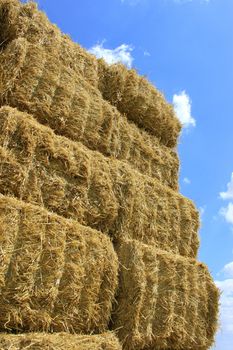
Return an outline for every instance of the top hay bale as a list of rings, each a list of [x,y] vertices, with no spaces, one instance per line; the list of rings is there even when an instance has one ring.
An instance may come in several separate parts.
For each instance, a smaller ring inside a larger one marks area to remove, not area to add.
[[[110,66],[101,59],[99,62],[99,88],[103,95],[103,97],[116,107],[122,113],[126,115],[128,119],[133,121],[138,125],[146,129],[158,138],[161,143],[169,147],[175,147],[181,128],[180,123],[176,117],[172,106],[166,102],[163,95],[145,78],[137,74],[136,70],[133,69],[129,70],[122,64],[115,64]]]
[[[10,42],[0,55],[0,104],[4,103],[33,114],[36,119],[43,124],[49,125],[56,133],[70,138],[75,141],[80,141],[90,149],[100,151],[106,156],[116,158],[127,162],[137,170],[157,179],[162,183],[178,191],[178,177],[179,163],[176,151],[159,143],[158,139],[137,126],[119,113],[117,109],[104,100],[100,92],[87,82],[82,76],[69,66],[56,54],[50,50],[46,50],[39,45],[29,43],[25,38],[19,38]]]
[[[172,148],[176,145],[181,126],[175,115],[172,107],[167,103],[162,95],[144,78],[138,76],[134,70],[128,70],[121,65],[109,66],[101,61],[98,63],[96,59],[71,41],[67,36],[62,35],[58,28],[50,23],[45,15],[38,10],[34,3],[22,4],[16,0],[0,0],[0,41],[5,48],[11,41],[19,37],[25,37],[30,43],[34,43],[53,53],[68,66],[72,67],[76,73],[81,74],[90,83],[95,87],[99,88],[105,98],[114,105],[131,120],[154,135],[165,145]]]
[[[76,72],[84,76],[86,80],[90,82],[93,86],[97,86],[98,79],[97,76],[98,66],[95,57],[89,54],[77,44],[73,43],[68,36],[62,34],[56,25],[51,24],[45,14],[37,9],[37,4],[32,2],[24,4],[17,0],[0,0],[0,37],[1,49],[7,46],[9,42],[19,37],[25,37],[30,43],[34,43],[52,51],[68,64],[66,65],[74,68]]]

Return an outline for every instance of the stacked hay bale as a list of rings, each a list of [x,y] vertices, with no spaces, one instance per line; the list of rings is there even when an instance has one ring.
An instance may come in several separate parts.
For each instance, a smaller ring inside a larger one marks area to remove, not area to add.
[[[114,335],[109,332],[99,335],[71,335],[67,333],[58,333],[50,334],[46,333],[22,334],[17,335],[7,334],[2,334],[0,342],[1,350],[10,350],[8,349],[21,350],[25,349],[32,350],[88,350],[92,349],[99,350],[121,350],[121,347],[117,339]]]
[[[16,0],[0,0],[0,159],[0,219],[1,227],[0,302],[0,331],[20,334],[0,334],[0,349],[61,349],[65,347],[75,349],[93,348],[98,349],[140,349],[144,348],[206,350],[212,345],[217,325],[218,291],[205,265],[196,261],[199,242],[198,235],[199,219],[197,210],[192,202],[178,193],[178,178],[179,162],[175,148],[181,127],[172,108],[159,92],[133,70],[128,70],[122,65],[109,66],[102,60],[97,60],[61,33],[33,3],[23,4]]]

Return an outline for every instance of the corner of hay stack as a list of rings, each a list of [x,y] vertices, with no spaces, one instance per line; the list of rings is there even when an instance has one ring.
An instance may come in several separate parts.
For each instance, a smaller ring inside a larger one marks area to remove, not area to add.
[[[30,3],[25,5],[15,1],[11,2],[2,0],[2,5],[0,9],[2,13],[2,41],[6,44],[11,40],[21,37],[27,38],[28,42],[48,46],[53,52],[53,48],[60,46],[60,41],[67,46],[70,53],[79,64],[84,66],[83,73],[86,78],[93,86],[98,87],[103,97],[113,105],[115,105],[120,112],[126,115],[129,120],[131,120],[141,128],[144,128],[157,137],[165,145],[172,148],[176,146],[181,127],[180,123],[175,114],[172,106],[167,102],[162,94],[146,79],[138,75],[134,69],[129,70],[122,65],[118,64],[112,66],[104,65],[103,61],[99,61],[76,45],[70,40],[67,41],[67,37],[61,34],[60,30],[56,26],[51,24],[45,15],[40,11],[36,10],[34,5]]]
[[[113,316],[112,329],[116,330],[124,348],[128,350],[150,348],[175,350],[180,349],[207,349],[214,343],[214,337],[218,324],[218,310],[219,292],[205,265],[193,259],[183,257],[157,249],[152,246],[146,245],[134,240],[127,240],[120,243],[116,248],[120,263],[120,272],[119,291],[117,297],[117,302]]]

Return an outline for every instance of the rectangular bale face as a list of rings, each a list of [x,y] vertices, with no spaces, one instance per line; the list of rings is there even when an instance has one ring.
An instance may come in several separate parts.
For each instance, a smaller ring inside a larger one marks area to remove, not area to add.
[[[27,4],[22,4],[18,1],[14,1],[2,0],[0,4],[0,17],[2,19],[2,39],[7,38],[7,41],[15,39],[19,37],[24,38],[32,44],[34,43],[38,44],[46,51],[50,51],[68,66],[72,67],[75,74],[80,74],[93,86],[99,89],[104,98],[114,105],[131,120],[141,127],[146,129],[160,140],[160,142],[170,147],[174,147],[177,143],[178,138],[181,126],[175,115],[173,108],[166,102],[164,96],[151,84],[144,77],[140,77],[134,70],[129,70],[121,65],[108,66],[95,58],[70,40],[67,36],[63,35],[57,27],[51,24],[45,14],[38,10],[35,4],[31,3]]]
[[[156,249],[150,246],[144,245],[137,241],[124,241],[116,249],[121,267],[120,271],[119,288],[116,305],[113,315],[112,329],[116,330],[119,337],[125,349],[149,349],[155,348],[167,350],[207,348],[213,344],[217,323],[219,293],[206,267],[192,259],[185,258]]]
[[[107,65],[101,58],[98,63],[99,65],[99,87],[105,99],[117,107],[120,112],[126,115],[129,120],[131,120],[140,127],[144,128],[159,139],[160,143],[172,148],[176,146],[181,127],[180,123],[175,115],[173,107],[167,102],[161,92],[158,91],[146,78],[139,75],[135,69],[128,69],[122,64]]]
[[[0,187],[1,193],[18,197],[28,202],[40,204],[48,209],[68,218],[75,218],[81,223],[106,232],[116,218],[119,204],[113,192],[113,185],[108,163],[100,153],[92,152],[80,143],[75,143],[54,134],[51,129],[42,126],[32,118],[14,109],[1,108],[10,113],[1,113],[0,128],[2,132],[0,139],[1,150],[0,154],[2,166],[0,170]]]
[[[43,124],[49,125],[56,133],[81,142],[91,149],[102,152],[106,156],[116,158],[127,162],[135,169],[157,179],[162,183],[176,190],[178,189],[178,181],[179,161],[175,150],[161,144],[158,138],[137,127],[134,123],[128,121],[126,117],[120,114],[118,110],[103,99],[101,93],[91,85],[79,74],[65,62],[61,61],[62,54],[60,45],[57,53],[37,45],[31,44],[22,38],[20,38],[9,43],[0,55],[0,75],[1,79],[0,90],[0,105],[6,104],[32,114],[36,119]]]
[[[77,335],[65,333],[47,334],[49,333],[34,333],[14,335],[10,334],[0,334],[0,346],[1,350],[7,350],[11,349],[18,350],[26,349],[33,350],[65,350],[63,349],[72,350],[100,350],[104,349],[109,350],[121,350],[121,346],[116,336],[112,332],[108,332],[97,335]]]
[[[53,211],[68,218],[75,218],[82,224],[87,225],[107,233],[116,240],[122,238],[137,239],[146,243],[151,243],[162,249],[186,256],[195,257],[199,244],[198,234],[199,220],[198,213],[192,202],[157,181],[134,170],[126,163],[104,157],[101,153],[92,151],[80,143],[73,142],[66,138],[55,135],[51,129],[41,125],[30,116],[8,107],[1,108],[0,117],[0,153],[2,165],[0,172],[0,191],[5,194],[15,196],[28,202],[40,204]]]
[[[58,332],[63,331],[81,333],[101,332],[107,329],[111,313],[112,305],[117,285],[118,261],[110,239],[102,233],[83,226],[74,221],[65,219],[36,206],[30,205],[9,197],[0,195],[0,220],[1,226],[0,230],[1,248],[0,283],[1,290],[0,295],[0,330],[5,331],[47,331]]]

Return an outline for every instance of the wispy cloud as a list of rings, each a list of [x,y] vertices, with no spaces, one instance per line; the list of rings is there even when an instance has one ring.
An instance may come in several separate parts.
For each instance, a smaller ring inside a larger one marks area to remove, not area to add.
[[[231,262],[226,264],[222,270],[221,272],[223,273],[225,277],[229,278],[233,278],[233,261]]]
[[[228,199],[233,199],[233,174],[232,172],[230,182],[228,182],[227,187],[227,188],[226,192],[220,192],[220,194],[219,194],[221,198],[225,200]]]
[[[196,123],[195,119],[192,117],[191,112],[191,101],[189,95],[183,90],[178,94],[174,94],[173,97],[173,103],[175,111],[175,112],[177,116],[184,128],[188,128],[192,126],[195,127]]]
[[[183,182],[186,184],[191,184],[191,180],[187,177],[184,177]]]
[[[231,332],[233,337],[233,279],[226,279],[222,281],[215,281],[216,285],[220,288],[221,292],[222,292],[220,300],[221,307],[220,308],[220,312],[221,328],[226,332]]]
[[[147,51],[145,51],[143,52],[144,56],[148,56],[148,57],[152,55]]]
[[[230,202],[226,205],[228,206],[222,207],[220,208],[219,213],[223,218],[224,216],[225,221],[230,224],[232,229],[233,229],[233,202],[231,201],[233,198],[233,174],[232,172],[230,181],[226,184],[227,189],[225,192],[221,192],[219,193],[219,197],[223,200],[227,200]]]
[[[201,222],[203,219],[203,217],[205,213],[206,209],[206,205],[199,207],[198,211],[199,209],[199,211]]]
[[[212,349],[219,350],[232,350],[233,324],[233,261],[224,266],[222,270],[218,274],[219,276],[224,275],[225,279],[223,280],[219,280],[215,281],[216,285],[217,285],[221,292],[220,303],[220,328],[216,338],[216,344]]]
[[[233,204],[231,201],[226,207],[222,207],[219,212],[221,216],[222,215],[226,221],[227,222],[233,225]]]
[[[95,45],[89,49],[89,52],[93,54],[98,58],[103,58],[107,63],[112,64],[121,62],[121,63],[125,64],[128,68],[132,68],[133,59],[132,54],[133,48],[131,45],[123,44],[113,49],[106,48],[103,46],[104,42]]]

